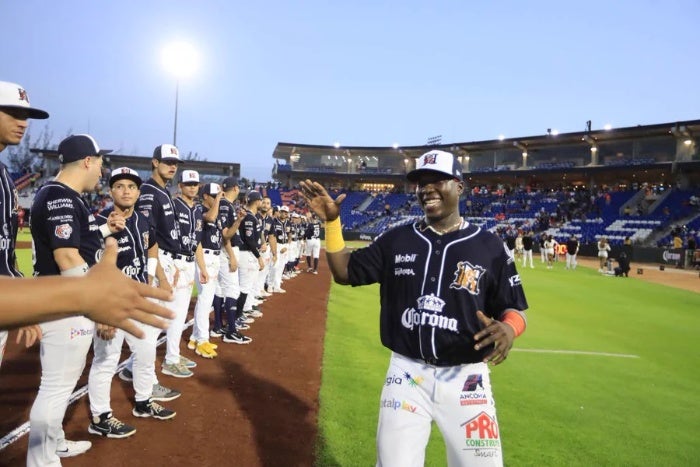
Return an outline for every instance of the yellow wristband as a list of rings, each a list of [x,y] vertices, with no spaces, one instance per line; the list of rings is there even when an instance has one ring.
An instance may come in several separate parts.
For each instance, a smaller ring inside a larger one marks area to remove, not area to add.
[[[336,253],[345,249],[345,243],[342,234],[342,226],[339,217],[332,221],[326,221],[325,226],[326,253]]]

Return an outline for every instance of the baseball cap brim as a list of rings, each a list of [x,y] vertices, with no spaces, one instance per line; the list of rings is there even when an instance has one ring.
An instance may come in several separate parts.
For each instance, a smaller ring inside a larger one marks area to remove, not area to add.
[[[123,179],[127,179],[132,181],[136,183],[138,187],[140,187],[142,183],[142,179],[140,177],[130,174],[118,174],[109,178],[109,186],[112,187],[116,181]]]
[[[35,119],[45,119],[49,118],[48,112],[36,108],[21,106],[7,105],[5,106],[0,106],[0,109],[6,108],[11,109],[18,109],[23,110],[27,112],[28,118]]]
[[[453,178],[461,181],[463,177],[459,177],[455,175],[446,173],[440,170],[434,170],[422,168],[423,169],[417,169],[410,172],[405,177],[411,182],[416,183],[418,180],[421,174],[426,173],[433,173],[441,175],[446,179]]]

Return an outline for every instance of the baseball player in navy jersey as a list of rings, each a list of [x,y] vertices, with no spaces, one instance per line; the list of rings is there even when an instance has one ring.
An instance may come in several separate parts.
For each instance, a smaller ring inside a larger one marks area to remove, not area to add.
[[[306,250],[305,252],[307,264],[307,272],[311,272],[318,275],[318,264],[320,253],[320,236],[321,226],[317,216],[313,216],[307,224],[304,235],[306,243]],[[313,260],[313,268],[312,265],[312,258]]]
[[[189,349],[194,350],[196,354],[205,358],[213,358],[217,357],[216,344],[209,343],[209,317],[218,283],[221,249],[223,241],[222,232],[223,228],[219,210],[220,203],[223,193],[219,185],[215,183],[209,183],[202,186],[199,192],[203,208],[202,215],[203,224],[200,247],[206,271],[207,281],[201,282],[201,274],[196,274],[198,295],[194,313],[194,321],[193,330],[188,345]]]
[[[286,290],[281,288],[282,278],[288,259],[291,228],[289,221],[289,208],[286,206],[280,206],[279,211],[278,218],[273,221],[271,233],[273,234],[276,242],[277,252],[277,260],[274,264],[271,273],[272,293],[286,293]]]
[[[303,193],[312,208],[326,223],[326,248],[328,261],[336,282],[355,286],[380,282],[380,329],[382,342],[392,353],[381,396],[377,440],[378,466],[422,466],[433,420],[445,439],[448,466],[503,465],[500,436],[487,363],[498,364],[505,360],[516,336],[524,331],[526,300],[513,260],[497,236],[465,221],[459,215],[459,198],[464,188],[461,165],[451,153],[432,150],[416,159],[416,169],[406,175],[416,185],[416,194],[425,215],[421,221],[388,230],[367,247],[351,252],[345,249],[339,217],[339,206],[344,194],[334,201],[320,184],[308,180],[301,183]]]
[[[124,218],[114,214],[101,229],[81,197],[81,193],[93,190],[101,176],[102,155],[110,151],[101,151],[95,140],[89,135],[72,135],[59,144],[58,151],[61,170],[54,181],[44,185],[35,196],[31,211],[31,231],[33,243],[35,275],[83,276],[101,257],[104,237],[124,228]],[[71,393],[84,369],[86,357],[95,331],[95,323],[82,316],[75,316],[41,324],[41,381],[37,397],[30,412],[30,428],[27,466],[60,465],[60,458],[85,452],[91,445],[88,441],[66,442],[62,427],[62,423]],[[105,330],[108,326],[98,325],[98,329]]]
[[[223,240],[220,258],[220,266],[216,291],[213,303],[214,313],[214,324],[210,333],[210,337],[220,337],[226,333],[226,329],[223,324],[223,317],[227,316],[227,322],[233,322],[235,327],[235,318],[236,302],[240,292],[238,269],[238,258],[241,241],[238,230],[244,216],[238,215],[237,201],[240,191],[237,180],[233,177],[226,177],[221,184],[223,195],[219,204],[219,215],[221,219]]]
[[[134,434],[136,429],[114,417],[110,402],[111,381],[117,369],[123,343],[125,339],[133,353],[133,385],[135,393],[134,415],[141,417],[153,417],[157,419],[169,419],[175,417],[175,412],[164,408],[151,400],[153,388],[152,377],[155,368],[156,348],[156,332],[147,332],[148,339],[138,339],[120,330],[107,329],[94,335],[94,355],[89,374],[88,385],[91,419],[88,429],[89,433],[110,438],[125,438]],[[134,210],[142,181],[137,172],[127,167],[113,169],[109,180],[110,192],[114,206],[97,215],[97,224],[102,225],[107,223],[111,213],[115,212],[125,218],[125,228],[113,235],[118,244],[117,265],[125,275],[138,282],[147,283],[157,275],[161,285],[167,285],[167,280],[157,264],[158,246],[155,242],[154,227],[146,217]]]
[[[272,208],[270,197],[263,197],[262,202],[258,210],[257,217],[262,226],[262,236],[263,244],[261,250],[261,256],[263,257],[264,267],[260,272],[254,290],[255,305],[259,305],[263,299],[270,295],[264,289],[266,281],[272,266],[276,261],[276,247],[273,251],[273,246],[270,242],[275,241],[274,236],[270,236],[274,219],[272,216]],[[254,310],[251,316],[255,318],[262,317],[262,312],[258,310]]]
[[[228,343],[245,344],[252,342],[251,338],[240,333],[236,326],[236,321],[240,324],[247,324],[242,320],[252,320],[243,314],[247,311],[252,311],[252,303],[247,302],[249,294],[254,293],[255,284],[260,271],[265,267],[260,251],[262,243],[262,226],[255,215],[262,201],[262,195],[256,191],[251,191],[246,195],[247,203],[245,215],[239,227],[239,232],[241,240],[240,255],[238,264],[240,293],[236,302],[236,314],[233,323],[229,318],[227,332],[223,336],[223,341]]]
[[[177,268],[175,262],[182,257],[180,243],[181,232],[179,222],[176,214],[174,202],[168,189],[168,185],[173,179],[181,162],[178,149],[174,146],[169,144],[163,144],[154,149],[152,160],[152,176],[141,185],[139,197],[135,208],[150,220],[155,228],[155,237],[158,248],[158,261],[163,270],[169,286],[175,291],[175,279]],[[153,388],[152,400],[161,401],[169,401],[178,397],[182,394],[177,390],[166,387],[160,384],[154,371],[152,376]],[[168,333],[173,326],[180,329],[179,336],[182,332],[182,324],[177,324],[184,321],[182,310],[182,299],[175,298],[174,301],[161,303],[177,315],[169,324]],[[120,373],[120,378],[128,381],[132,379],[133,368],[127,368]],[[133,365],[133,358],[129,361]]]
[[[31,107],[29,101],[27,93],[20,85],[0,80],[0,153],[8,146],[20,144],[28,125],[28,119],[45,119],[49,116],[47,112]],[[0,161],[0,276],[21,277],[22,275],[17,267],[15,245],[18,226],[18,214],[20,209],[17,191],[5,165]],[[7,331],[0,330],[0,365],[1,365],[7,338]]]
[[[208,283],[208,275],[201,245],[201,238],[203,225],[202,218],[202,206],[195,202],[199,189],[199,173],[192,170],[184,170],[181,175],[181,180],[179,184],[180,194],[174,201],[175,211],[180,227],[180,253],[174,260],[175,270],[173,279],[174,297],[174,310],[177,314],[177,318],[171,325],[167,332],[166,354],[162,366],[162,373],[179,378],[191,377],[193,373],[190,369],[195,367],[196,363],[180,354],[180,345],[185,322],[192,294],[196,273],[200,284]]]

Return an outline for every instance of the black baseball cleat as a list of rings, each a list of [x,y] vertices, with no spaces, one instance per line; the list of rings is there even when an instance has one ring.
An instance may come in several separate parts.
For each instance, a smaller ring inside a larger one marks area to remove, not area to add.
[[[145,418],[152,417],[161,420],[166,420],[175,417],[176,412],[163,407],[159,404],[151,400],[141,402],[137,401],[132,411],[132,414],[137,417]]]
[[[131,436],[136,432],[135,428],[124,423],[112,416],[112,412],[108,412],[93,417],[88,429],[89,433],[106,437],[119,439]]]
[[[227,343],[244,344],[248,344],[252,342],[252,338],[245,336],[240,333],[236,331],[237,332],[229,332],[223,336],[223,341]]]

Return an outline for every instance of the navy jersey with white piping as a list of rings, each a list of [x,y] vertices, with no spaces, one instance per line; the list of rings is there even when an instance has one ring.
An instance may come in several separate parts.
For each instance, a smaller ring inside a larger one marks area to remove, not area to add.
[[[220,250],[222,246],[222,217],[220,211],[214,222],[209,222],[203,221],[203,225],[201,235],[201,242],[202,248],[212,250]],[[203,207],[202,212],[203,216],[209,210]]]
[[[102,257],[104,242],[95,218],[91,213],[79,193],[62,183],[54,181],[46,184],[40,189],[35,198],[31,210],[31,231],[33,243],[34,263],[34,276],[59,275],[60,270],[53,256],[53,251],[60,248],[77,248],[80,255],[90,268]]]
[[[317,221],[313,221],[306,224],[304,238],[308,240],[309,239],[320,239],[320,233],[321,229],[320,222]]]
[[[291,228],[288,220],[283,221],[279,219],[274,219],[272,224],[272,228],[271,233],[275,235],[278,244],[287,244],[290,239]]]
[[[270,215],[263,216],[259,213],[257,213],[256,216],[262,225],[262,237],[264,242],[267,243],[269,240],[269,236],[272,232],[273,223],[275,219]]]
[[[180,226],[176,216],[174,202],[169,192],[164,188],[158,185],[154,178],[150,178],[140,186],[140,195],[136,205],[136,210],[138,210],[150,220],[155,225],[155,239],[159,246],[159,248],[174,254],[180,254],[180,236],[181,238]]]
[[[246,210],[246,214],[240,225],[239,230],[242,242],[241,251],[251,251],[256,258],[260,257],[260,252],[259,250],[262,244],[262,225],[251,211]]]
[[[7,276],[18,277],[22,276],[21,272],[16,268],[16,237],[18,229],[18,211],[19,207],[17,191],[5,165],[0,161],[0,275]]]
[[[380,332],[383,345],[400,354],[446,366],[479,362],[493,349],[493,345],[478,351],[474,350],[473,335],[482,328],[475,312],[481,309],[487,316],[497,319],[508,309],[525,311],[527,304],[514,262],[498,236],[465,222],[459,230],[441,235],[436,233],[421,221],[387,231],[367,247],[353,251],[348,264],[349,283],[355,286],[379,282],[381,286]]]
[[[232,203],[225,198],[220,199],[219,214],[222,220],[222,228],[230,228],[234,223],[237,220],[236,209],[233,203]],[[231,239],[231,245],[235,247],[239,247],[243,244],[238,230]]]
[[[155,241],[155,229],[151,222],[142,214],[135,210],[126,220],[124,229],[111,235],[117,242],[118,247],[117,262],[117,267],[126,275],[135,280],[143,283],[147,283],[147,273],[146,269],[148,249],[152,247]],[[110,213],[115,209],[110,207],[98,214],[96,218],[98,225],[106,224]]]
[[[187,205],[181,198],[176,198],[174,202],[177,218],[180,226],[181,242],[179,253],[188,256],[194,255],[196,249],[201,240],[203,227],[202,206],[196,203],[192,206]]]

